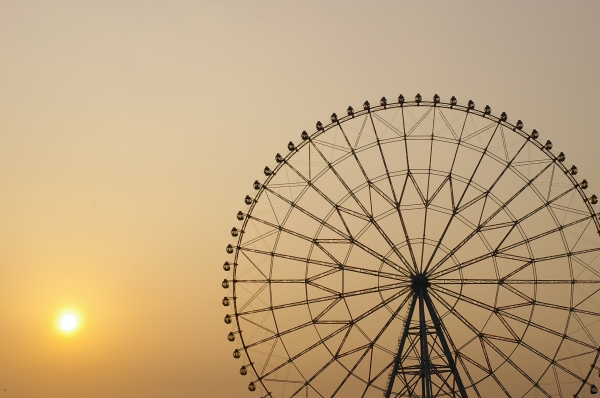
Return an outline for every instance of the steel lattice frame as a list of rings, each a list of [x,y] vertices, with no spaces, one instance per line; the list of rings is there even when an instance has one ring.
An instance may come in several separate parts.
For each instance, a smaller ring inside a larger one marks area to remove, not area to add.
[[[241,224],[231,231],[236,240],[226,248],[231,257],[223,268],[233,274],[221,284],[231,292],[222,301],[234,311],[224,319],[234,327],[227,338],[239,344],[233,355],[243,363],[239,373],[251,378],[249,389],[264,397],[373,397],[390,396],[565,397],[590,395],[598,369],[600,312],[596,299],[600,288],[598,218],[592,206],[598,199],[585,193],[588,182],[576,180],[577,168],[566,166],[564,154],[554,155],[551,142],[538,141],[538,131],[525,132],[522,121],[511,123],[504,114],[495,117],[488,106],[482,112],[472,104],[459,105],[454,97],[446,104],[436,95],[433,101],[423,101],[418,94],[414,101],[381,102],[377,108],[365,103],[362,110],[338,118],[334,113],[326,126],[318,122],[314,134],[302,133],[302,142],[288,144],[288,154],[276,156],[276,167],[265,167],[265,182],[255,181],[256,196],[244,199],[249,209],[237,214]]]

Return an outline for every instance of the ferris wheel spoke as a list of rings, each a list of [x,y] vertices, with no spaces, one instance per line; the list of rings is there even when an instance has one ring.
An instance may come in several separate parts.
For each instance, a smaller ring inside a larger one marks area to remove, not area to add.
[[[355,148],[353,148],[342,126],[338,119],[337,124],[338,128],[340,129],[350,151],[361,172],[363,176],[368,183],[369,179],[369,178],[362,164],[358,158],[356,154]]]
[[[455,298],[459,297],[466,302],[473,305],[487,310],[497,315],[495,308],[489,305],[462,294],[458,294],[452,291],[441,288],[440,291],[432,290],[432,292],[439,301],[478,337],[483,336],[489,336],[487,337],[503,340],[509,342],[517,343],[519,338],[514,335],[514,330],[506,323],[504,319],[500,319],[501,323],[505,326],[508,332],[513,335],[513,339],[510,339],[499,336],[494,336],[487,333],[484,333],[474,326],[470,322],[445,300],[441,297],[440,293],[443,293],[451,297]],[[497,308],[499,312],[502,309]],[[512,315],[509,312],[508,315]]]
[[[350,196],[351,196],[364,213],[369,219],[371,223],[390,247],[390,248],[402,262],[407,269],[412,269],[409,263],[382,228],[377,222],[374,217],[357,197],[352,190],[335,169],[324,155],[312,141],[312,145],[319,154],[324,162],[326,163],[330,170],[336,177]]]
[[[529,258],[501,252],[490,252],[435,273],[431,275],[431,279],[437,279],[445,275],[465,269],[467,267],[493,257],[498,257],[512,260],[523,261],[524,263],[521,268],[522,269],[534,263],[536,263],[570,257],[573,258],[576,256],[600,251],[600,247],[592,248],[546,256],[533,258]],[[590,269],[594,274],[600,276],[597,271]]]
[[[481,225],[486,225],[491,220],[498,214],[503,211],[522,193],[528,188],[532,186],[535,181],[546,172],[549,167],[555,163],[549,161],[546,166],[541,169],[534,177],[528,180],[526,184],[521,187],[514,195],[507,200],[503,202],[501,206],[486,219]],[[504,174],[507,169],[505,168],[503,172],[486,192],[486,193],[490,194],[493,189],[500,179]],[[528,217],[542,209],[546,207],[546,203],[540,207],[523,217]],[[573,190],[573,187],[560,195],[556,198],[549,202],[551,203],[555,201],[559,198],[565,195],[569,192]],[[512,159],[509,163],[509,166],[512,162]]]
[[[399,272],[406,276],[409,275],[408,271],[386,257],[385,257],[350,235],[343,232],[331,225],[326,221],[321,219],[302,207],[273,192],[275,194],[282,200],[320,224],[339,235],[346,241],[355,245]],[[262,223],[274,229],[288,232],[287,228],[273,224],[261,219],[252,217],[252,219]],[[354,216],[354,212],[341,206],[335,204],[332,206],[341,212],[345,212]],[[313,242],[314,239],[292,231],[292,235],[298,235],[299,238]]]
[[[571,227],[579,224],[586,221],[590,222],[593,216],[587,215],[587,216],[576,220],[566,224],[558,226],[549,230],[527,238],[517,242],[511,244],[507,246],[502,247],[501,251],[507,251],[543,238],[554,233],[559,232]],[[514,222],[515,225],[522,220],[517,220],[519,221]],[[575,247],[572,247],[571,250]]]
[[[281,337],[300,330],[307,327],[313,324],[312,320],[307,322],[303,323],[294,327],[280,332],[280,331],[270,336],[254,342],[245,345],[246,349],[254,347],[259,346],[268,342],[270,342],[276,339],[280,339]]]
[[[587,212],[581,211],[571,207],[557,204],[553,203],[551,207],[554,209],[560,210],[565,212],[566,213],[576,214],[579,215],[583,216],[587,216],[591,213]]]
[[[411,295],[407,295],[398,307],[392,314],[388,319],[382,328],[378,333],[372,340],[368,338],[369,343],[364,346],[359,348],[351,351],[357,352],[361,349],[365,349],[364,353],[360,357],[353,367],[348,372],[346,376],[338,386],[332,395],[333,398],[339,391],[343,386],[350,376],[353,375],[356,369],[360,364],[369,352],[373,352],[372,351],[377,342],[388,328],[400,312],[405,306],[408,301],[412,298]],[[371,361],[371,367],[372,365],[372,359]],[[369,381],[367,384],[371,384]]]
[[[443,231],[435,247],[425,268],[425,272],[428,269],[432,260],[442,244],[442,242],[449,228],[457,208],[457,203],[454,196],[454,190],[453,179],[452,177],[459,149],[460,149],[466,124],[470,114],[466,111],[464,118],[454,153],[452,163],[447,177],[450,189],[451,201],[451,207],[452,213],[450,214],[451,218],[448,222]],[[440,111],[444,120],[448,125],[447,120],[443,114],[440,109]],[[453,130],[449,125],[449,128],[453,133],[456,139],[456,134],[454,134]],[[464,187],[466,188],[469,184]],[[441,188],[443,184],[439,187]]]
[[[499,336],[495,336],[484,333],[479,333],[481,339],[501,357],[508,363],[532,384],[532,386],[536,388],[545,395],[550,398],[552,398],[550,394],[547,392],[523,370],[508,356],[499,348],[491,341],[495,339],[497,340],[506,341],[511,343],[518,344],[530,350],[534,350],[537,355],[551,363],[554,362],[553,361],[538,351],[534,349],[521,340],[503,338]],[[485,304],[481,303],[482,308],[488,307]],[[561,370],[570,372],[567,368]],[[469,299],[473,302],[477,300]],[[456,312],[454,308],[451,312]],[[448,310],[451,309],[445,305]],[[439,296],[435,295],[438,299]]]
[[[259,324],[260,323],[255,322],[247,317],[241,316],[238,317],[244,320],[244,321],[252,324],[257,327],[266,331],[272,334],[275,334],[276,332],[272,330],[267,328],[263,325]]]
[[[372,377],[369,374],[369,378],[368,381],[365,386],[365,388],[361,396],[361,398],[365,398],[364,397],[375,381],[377,381],[386,371],[388,369],[393,365],[393,361],[391,361],[387,366],[383,367],[381,371]]]
[[[385,285],[382,285],[370,288],[363,289],[343,292],[336,292],[327,296],[297,301],[289,303],[252,310],[238,313],[240,315],[246,315],[268,311],[273,311],[288,308],[307,305],[320,302],[338,299],[339,298],[346,298],[373,293],[401,288],[403,288],[410,285],[410,282],[402,282]],[[320,285],[314,286],[319,287]],[[313,283],[312,285],[317,285]]]
[[[256,270],[263,276],[266,281],[268,278],[257,265],[244,251],[238,251],[238,253],[241,253]],[[236,270],[237,272],[237,269]]]
[[[431,273],[435,273],[449,257],[451,255],[453,255],[469,241],[474,236],[481,231],[481,228],[485,227],[488,223],[502,211],[507,208],[509,204],[513,201],[533,183],[549,166],[550,164],[544,168],[526,184],[517,191],[511,198],[506,201],[483,222],[454,248],[435,265],[431,268]],[[545,205],[539,207],[530,214],[532,214],[546,207]],[[500,177],[499,176],[495,183],[487,191],[489,194],[493,188]],[[564,196],[566,193],[559,196]],[[553,201],[558,199],[556,197]],[[573,188],[569,190],[575,189]]]
[[[426,119],[433,109],[434,108],[429,108],[417,121],[413,126],[405,135],[406,137],[411,136],[411,135],[417,128],[421,127],[422,122]],[[411,112],[407,110],[408,114],[414,117]]]
[[[264,283],[261,287],[257,289],[247,301],[238,309],[236,309],[236,312],[240,313],[242,312],[249,306],[257,299],[264,305],[268,305],[263,300],[259,299],[260,294],[268,287],[268,283]],[[250,292],[241,285],[240,287],[250,293]]]
[[[309,282],[313,282],[326,277],[337,273],[341,271],[339,268],[335,269],[336,268],[331,268],[319,273],[305,279],[304,281],[307,283]]]
[[[580,316],[576,313],[574,313],[573,316],[579,325],[581,329],[579,330],[583,330],[586,335],[590,341],[593,345],[593,346],[598,347],[598,345],[596,341],[583,322]]]
[[[553,359],[547,356],[538,350],[526,343],[521,340],[520,345],[539,357],[549,363],[549,367],[552,366],[556,366],[564,372],[568,374],[572,377],[583,383],[586,381],[571,370],[567,368]]]
[[[581,284],[600,284],[600,280],[583,280],[561,279],[505,279],[506,277],[498,279],[437,279],[431,282],[434,285],[442,284],[443,285],[531,285],[556,284],[558,285],[562,284],[566,285]],[[590,296],[598,292],[600,289],[595,291]]]
[[[455,362],[460,364],[470,383],[477,396],[481,398],[481,395],[478,390],[475,382],[461,356],[461,351],[457,347],[454,342],[451,334],[443,322],[440,322],[441,327],[447,338],[448,342],[454,353],[455,358]],[[487,368],[484,372],[488,372]]]
[[[237,283],[241,283],[256,284],[260,283],[285,284],[303,284],[307,283],[307,279],[266,279],[268,280],[260,279],[236,279],[235,282]]]
[[[467,141],[476,136],[480,135],[495,126],[497,130],[499,125],[497,122],[493,122],[483,127],[464,137],[463,141]]]
[[[310,386],[310,382],[311,382],[317,377],[328,367],[335,361],[335,358],[332,358],[322,367],[310,378],[306,380],[304,384],[293,393],[289,397],[292,398],[299,394],[300,392],[309,386]],[[325,398],[324,396],[317,391],[317,394],[322,397]],[[314,388],[312,390],[316,391]]]
[[[342,381],[334,391],[331,396],[332,398],[337,395],[337,394],[344,385],[349,378],[353,375],[355,370],[360,364],[368,354],[373,352],[373,346],[369,344],[365,345],[367,346],[363,346],[351,351],[356,352],[360,352],[360,350],[364,350],[364,351],[355,364],[352,369],[348,371],[346,375]]]
[[[495,382],[498,385],[508,398],[512,398],[511,395],[498,378],[495,374],[496,373],[491,373],[490,375],[491,377]]]
[[[263,235],[265,235],[280,231],[300,239],[313,243],[315,243],[319,239],[309,237],[303,234],[294,231],[280,225],[274,224],[268,221],[255,217],[251,215],[247,215],[247,219],[253,220],[272,228],[272,230]],[[340,239],[327,239],[332,243],[349,243],[352,241],[349,239],[344,238]],[[250,243],[255,243],[251,241]]]
[[[321,318],[327,314],[330,311],[339,303],[342,301],[342,298],[337,298],[339,299],[334,300],[318,314],[317,315],[313,317],[313,322],[316,324],[340,324],[345,325],[352,322],[349,321],[340,320],[334,321],[321,321]],[[347,330],[350,331],[352,327],[352,325],[351,324],[351,327]],[[341,350],[341,345],[340,348]]]
[[[550,303],[548,303],[540,301],[535,301],[535,305],[537,305],[549,308],[576,313],[574,314],[590,315],[598,317],[600,317],[600,312],[597,312],[581,309],[574,307],[568,307]]]
[[[372,184],[373,189],[389,203],[396,211],[403,229],[404,235],[412,262],[413,270],[417,271],[418,268],[412,245],[410,241],[408,232],[404,218],[400,209],[400,204],[402,196],[398,199],[394,186],[392,182],[390,172],[385,157],[379,136],[373,120],[373,114],[369,112],[370,119],[376,138],[377,145],[381,156],[387,178],[393,198],[389,198],[376,184]],[[407,178],[410,174],[410,169],[407,174]],[[404,187],[406,184],[405,180]]]
[[[459,138],[453,128],[451,124],[447,119],[441,108],[438,108],[438,111],[446,127],[451,133],[456,140],[460,139]]]
[[[590,350],[581,353],[569,355],[568,356],[557,359],[556,358],[556,362],[560,362],[565,361],[579,357],[584,356],[595,353],[598,351],[596,350]]]
[[[547,201],[543,204],[532,211],[523,216],[519,219],[515,220],[509,230],[499,244],[498,249],[503,244],[510,234],[518,225],[524,221],[537,213],[542,210],[551,206],[551,204],[576,189],[576,186],[573,187],[559,195],[550,201]],[[550,231],[552,232],[559,231],[567,227],[563,225],[554,229]],[[521,244],[529,243],[527,239],[516,243]],[[548,235],[544,233],[542,237]]]
[[[425,272],[427,272],[436,254],[446,235],[452,223],[455,218],[459,208],[470,186],[471,186],[476,173],[487,152],[487,150],[497,130],[498,126],[497,126],[490,138],[485,148],[482,152],[477,164],[474,169],[462,193],[457,202],[452,214],[449,219],[438,241],[438,243],[434,249],[424,269]],[[456,151],[457,153],[462,141],[459,140]],[[507,168],[500,174],[503,175]],[[493,184],[492,186],[488,191],[489,192],[493,188]],[[466,124],[466,118],[465,121]],[[464,130],[464,124],[463,127]],[[462,137],[462,131],[461,134]]]
[[[295,355],[289,358],[280,364],[274,367],[269,371],[261,376],[261,380],[271,375],[287,365],[291,364],[299,358],[304,355],[311,351],[318,346],[323,344],[327,341],[348,328],[350,325],[344,325],[323,338],[319,341],[311,345]]]
[[[337,270],[352,272],[398,280],[404,280],[404,277],[390,273],[346,265],[341,263],[333,263],[315,259],[283,254],[281,253],[269,252],[262,250],[244,247],[239,247],[240,252],[250,252],[263,255],[269,257],[281,258],[295,261],[307,264],[316,265]],[[326,276],[321,274],[317,274],[310,278],[318,279],[319,275]],[[264,282],[268,282],[270,279],[263,274],[264,278]]]
[[[498,309],[505,317],[521,323],[524,325],[533,327],[539,330],[563,339],[570,342],[577,344],[588,349],[598,349],[595,346],[590,344],[574,338],[539,324],[528,319],[523,318],[513,314],[509,312],[504,309]]]
[[[408,231],[406,228],[406,224],[400,210],[400,201],[396,194],[388,166],[383,153],[383,149],[381,145],[381,141],[373,120],[373,115],[369,111],[369,115],[379,150],[385,171],[385,174],[389,183],[393,198],[393,203],[391,203],[396,210],[402,227],[407,244],[407,247],[411,257],[413,269],[416,271],[418,268],[413,248],[408,235]],[[382,197],[387,197],[378,187],[373,186]],[[431,169],[431,160],[430,162],[429,169]],[[407,175],[411,175],[409,170]]]
[[[417,190],[423,202],[424,208],[422,235],[421,252],[420,264],[418,268],[418,272],[423,270],[423,266],[425,251],[425,241],[426,237],[428,213],[430,200],[430,190],[431,174],[433,150],[434,138],[435,124],[436,114],[437,114],[435,106],[433,109],[433,117],[432,122],[431,139],[429,151],[429,159],[427,171],[427,184],[425,194],[423,195],[416,182],[413,175],[409,172],[410,177]]]
[[[454,152],[452,163],[449,172],[448,171],[449,176],[451,176],[453,172],[457,157],[459,149],[463,140],[463,136],[468,118],[469,118],[469,112],[465,113],[460,133],[457,139],[456,148]],[[444,120],[446,120],[445,116],[444,115]],[[452,203],[454,204],[454,199]],[[450,130],[453,131],[453,129]]]
[[[452,314],[473,333],[473,338],[468,341],[465,346],[471,343],[477,338],[482,346],[482,352],[486,359],[487,367],[470,358],[463,353],[461,349],[457,349],[453,344],[453,348],[457,356],[468,358],[468,362],[470,362],[480,369],[485,371],[488,374],[493,374],[493,370],[489,358],[482,340],[484,333],[481,331],[470,322],[438,293],[434,290],[431,290],[431,294],[437,299],[448,312]],[[464,370],[468,367],[463,366]]]
[[[464,353],[458,352],[457,355],[458,358],[461,358],[477,368],[483,372],[488,374],[492,371],[487,354],[487,353],[484,348],[483,352],[487,362],[487,367],[484,366],[479,363],[466,354]],[[471,382],[473,386],[475,385],[472,379],[470,379]],[[463,371],[467,367],[463,365]]]
[[[590,267],[591,266],[577,257],[573,256],[575,257],[571,257],[571,259],[580,265],[587,271],[591,273],[596,276],[600,277],[600,272]],[[600,255],[600,253],[598,253],[594,258],[594,260]],[[577,277],[583,273],[583,269],[581,272]],[[590,264],[594,261],[590,262],[589,261]]]
[[[367,121],[367,116],[363,117],[363,121],[355,142],[353,149],[355,149],[358,147],[358,143],[362,135],[365,126]]]
[[[535,298],[528,295],[524,293],[511,284],[500,284],[500,286],[510,292],[516,296],[521,298],[525,302],[536,302]]]
[[[502,203],[485,221],[479,223],[478,227],[473,231],[462,241],[436,264],[432,268],[432,273],[440,267],[448,259],[450,254],[453,254],[463,246],[495,217],[507,208],[509,204],[513,202],[516,198],[536,181],[547,169],[554,162],[549,162],[537,175],[532,178],[523,186],[510,198]],[[505,166],[501,173],[486,191],[484,196],[486,200],[495,186],[509,169],[514,161],[526,145],[528,141],[525,142],[509,162]],[[450,224],[454,217],[452,217],[449,221],[443,234],[440,240],[440,245],[450,225]],[[433,254],[429,263],[426,269],[428,268],[433,260]],[[456,206],[460,206],[463,195]],[[472,178],[465,189],[466,190],[471,184]],[[433,253],[437,252],[437,246]],[[533,211],[536,212],[540,210],[538,209]]]
[[[493,257],[496,254],[493,252],[489,252],[469,260],[462,262],[451,267],[445,269],[438,272],[433,272],[437,269],[432,269],[430,279],[437,280],[441,277],[448,274],[459,271],[467,267]]]
[[[460,363],[462,368],[470,383],[470,387],[472,387],[474,391],[478,398],[482,398],[482,396],[478,389],[474,379],[473,378],[470,373],[467,366],[464,361],[468,358],[467,362],[471,363],[473,365],[485,373],[489,373],[489,370],[482,367],[476,362],[466,356],[466,355],[456,351],[456,360]]]
[[[436,290],[456,299],[458,299],[494,313],[499,312],[503,316],[521,323],[527,326],[531,326],[541,331],[545,332],[590,349],[596,349],[596,346],[574,338],[539,324],[529,319],[523,318],[510,312],[508,310],[524,306],[533,306],[537,305],[555,309],[560,309],[565,311],[578,313],[582,310],[573,309],[539,301],[535,301],[525,302],[521,304],[495,307],[475,299],[462,293],[457,293],[439,286],[431,292],[436,292],[436,297],[441,300]],[[600,316],[600,313],[595,313],[584,310],[585,315],[591,315]],[[513,329],[506,329],[511,333]]]
[[[555,379],[556,386],[559,393],[559,396],[560,398],[564,398],[563,395],[559,379],[558,374],[556,368],[558,368],[554,365],[552,365],[553,374]]]
[[[404,137],[404,133],[398,129],[389,122],[384,118],[383,118],[376,113],[370,112],[369,115],[372,119],[373,117],[378,120],[394,133],[401,139],[405,138]]]
[[[264,374],[261,378],[267,377],[274,373],[278,370],[291,363],[320,345],[323,344],[338,334],[351,327],[356,323],[389,304],[400,297],[404,294],[407,293],[410,288],[405,288],[379,303],[374,307],[355,318],[354,323],[348,323],[335,330],[329,334],[321,338],[321,340],[311,345],[292,357],[272,369],[268,372]]]
[[[581,233],[577,239],[570,248],[570,250],[573,250],[579,243],[583,237],[583,236],[588,229],[593,220],[593,218],[591,218],[581,232]]]
[[[592,293],[588,294],[582,290],[579,286],[576,286],[581,293],[586,294],[584,295],[586,296],[573,306],[578,307],[589,300],[596,304],[594,300],[590,298],[595,295],[600,291],[600,288],[595,289]],[[595,280],[591,283],[597,283],[599,282]]]
[[[317,187],[315,185],[310,178],[308,178],[287,161],[286,163],[286,167],[293,171],[307,186],[313,189],[316,193],[333,207],[336,205],[330,198]],[[292,205],[296,204],[286,199],[285,201]],[[321,174],[325,172],[325,169]],[[268,191],[271,192],[271,190]],[[310,145],[309,148],[310,150]]]

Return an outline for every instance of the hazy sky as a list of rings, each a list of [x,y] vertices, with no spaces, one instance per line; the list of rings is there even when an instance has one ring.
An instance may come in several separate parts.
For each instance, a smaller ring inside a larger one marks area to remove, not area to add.
[[[278,152],[316,122],[367,100],[377,103],[380,97],[414,96],[471,99],[537,129],[576,164],[593,191],[599,193],[597,99],[600,88],[600,3],[592,1],[466,2],[302,2],[82,1],[0,1],[0,308],[0,394],[5,397],[251,397],[232,357],[221,305],[224,251],[245,195],[253,192],[251,185]],[[81,313],[82,327],[69,337],[56,332],[57,315],[67,308]]]

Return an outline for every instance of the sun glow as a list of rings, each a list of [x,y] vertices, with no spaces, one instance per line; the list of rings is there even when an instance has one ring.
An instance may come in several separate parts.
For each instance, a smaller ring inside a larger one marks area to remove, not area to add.
[[[78,317],[74,314],[72,313],[64,313],[60,318],[58,325],[61,331],[68,333],[74,332],[77,328],[79,325],[79,321]]]

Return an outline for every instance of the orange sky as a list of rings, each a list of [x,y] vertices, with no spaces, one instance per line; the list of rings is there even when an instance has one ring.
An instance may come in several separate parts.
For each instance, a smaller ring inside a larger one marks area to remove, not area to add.
[[[600,184],[596,161],[598,140],[596,101],[600,89],[599,4],[595,2],[445,2],[411,3],[331,1],[327,3],[233,2],[83,2],[26,0],[0,2],[0,308],[0,394],[5,397],[251,397],[232,357],[221,305],[224,252],[244,198],[273,156],[317,121],[382,96],[439,96],[484,104],[538,129],[573,160],[594,191]],[[66,308],[75,308],[84,318],[79,332],[66,336],[56,332],[56,316]]]

